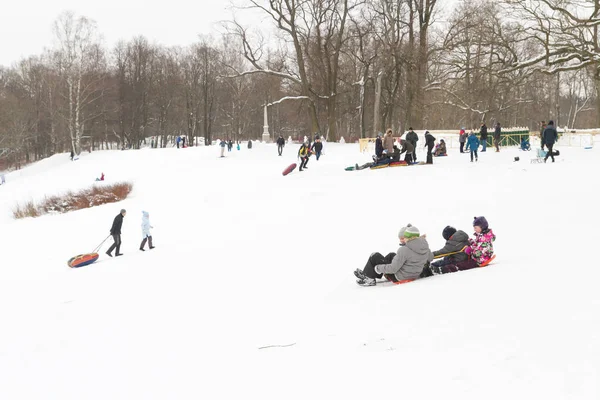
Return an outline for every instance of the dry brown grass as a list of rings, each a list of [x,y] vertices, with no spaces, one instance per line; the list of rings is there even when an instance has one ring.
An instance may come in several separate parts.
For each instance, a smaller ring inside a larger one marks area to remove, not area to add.
[[[93,186],[92,188],[81,190],[78,192],[69,192],[65,194],[57,196],[46,197],[43,202],[37,206],[32,200],[22,205],[18,205],[13,211],[13,217],[17,219],[29,217],[37,217],[45,214],[58,213],[64,213],[76,210],[98,206],[104,204],[117,202],[126,199],[132,189],[134,184],[127,182],[103,186]]]

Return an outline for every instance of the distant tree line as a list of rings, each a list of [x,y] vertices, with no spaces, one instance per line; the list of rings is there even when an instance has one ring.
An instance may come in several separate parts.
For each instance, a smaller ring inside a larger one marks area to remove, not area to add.
[[[468,0],[460,2],[446,16],[441,13],[442,0],[247,0],[245,4],[266,16],[274,33],[267,41],[263,27],[251,29],[234,20],[225,23],[225,32],[217,37],[200,37],[197,43],[186,47],[168,47],[152,44],[141,35],[108,49],[102,47],[95,22],[84,17],[65,12],[55,21],[54,32],[58,45],[42,54],[29,57],[10,67],[0,68],[0,168],[43,158],[58,152],[114,148],[139,148],[152,137],[159,148],[169,146],[176,135],[187,135],[189,145],[209,144],[216,138],[243,140],[261,137],[264,105],[268,105],[270,134],[298,138],[318,132],[329,140],[366,138],[391,127],[397,134],[409,129],[442,129],[477,128],[482,122],[538,128],[540,120],[554,119],[560,127],[600,127],[600,50],[597,29],[600,0],[584,0],[592,7],[574,8],[576,0],[551,1],[547,0]]]

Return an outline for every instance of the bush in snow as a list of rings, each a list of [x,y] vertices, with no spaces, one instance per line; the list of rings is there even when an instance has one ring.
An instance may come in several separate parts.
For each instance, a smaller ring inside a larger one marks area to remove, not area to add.
[[[127,182],[104,186],[95,186],[75,192],[68,192],[62,195],[47,197],[37,206],[32,200],[23,205],[18,205],[13,211],[13,217],[17,219],[29,217],[37,217],[46,214],[66,213],[67,212],[96,206],[104,204],[117,202],[126,199],[133,187],[132,183]]]

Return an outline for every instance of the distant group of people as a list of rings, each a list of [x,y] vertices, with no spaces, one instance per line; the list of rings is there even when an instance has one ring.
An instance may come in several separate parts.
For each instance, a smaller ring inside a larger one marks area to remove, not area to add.
[[[222,139],[219,143],[220,149],[221,147],[220,157],[225,157],[225,148],[227,148],[227,151],[230,152],[232,151],[234,143],[231,139],[227,140]],[[249,140],[247,146],[248,150],[252,148],[252,142],[253,141]],[[240,141],[237,141],[237,148],[238,152],[241,148],[240,145]]]
[[[121,256],[124,254],[120,252],[121,244],[122,246],[121,235],[121,231],[124,218],[126,215],[126,209],[121,209],[119,214],[114,219],[110,230],[110,234],[113,239],[113,243],[106,252],[109,257],[113,257],[112,252],[115,251],[115,256]],[[146,242],[150,250],[155,248],[150,230],[154,227],[150,225],[149,214],[147,211],[142,211],[142,221],[141,225],[142,233],[142,241],[139,248],[140,251],[145,251]]]
[[[177,148],[180,148],[180,144],[182,148],[186,148],[186,137],[184,136],[179,136],[179,134],[176,138],[176,144]]]
[[[354,273],[360,286],[375,286],[378,278],[397,283],[403,283],[434,275],[450,273],[462,271],[487,265],[494,255],[493,243],[496,238],[485,217],[480,216],[473,219],[474,238],[470,239],[466,233],[451,226],[446,226],[441,233],[446,243],[441,249],[432,252],[424,235],[422,236],[418,228],[410,224],[401,228],[398,235],[400,245],[396,253],[390,253],[384,256],[380,253],[372,253],[369,257],[365,266],[361,269],[356,269]]]

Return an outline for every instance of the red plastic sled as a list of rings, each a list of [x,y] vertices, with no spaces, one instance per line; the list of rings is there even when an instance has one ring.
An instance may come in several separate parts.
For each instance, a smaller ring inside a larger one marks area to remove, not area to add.
[[[480,267],[484,267],[488,265],[495,259],[496,255],[493,255],[490,259],[478,266]]]
[[[297,164],[295,163],[293,163],[285,169],[282,173],[283,176],[285,176],[294,170],[297,166]]]
[[[68,261],[68,266],[72,268],[77,268],[85,266],[94,263],[99,257],[98,253],[87,253],[89,254],[84,254],[78,255],[72,258]]]

